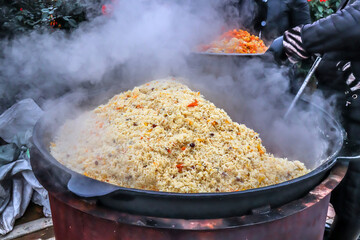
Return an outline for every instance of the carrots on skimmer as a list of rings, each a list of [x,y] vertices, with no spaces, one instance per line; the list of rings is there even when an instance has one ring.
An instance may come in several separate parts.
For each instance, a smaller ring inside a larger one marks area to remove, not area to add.
[[[224,33],[216,40],[206,45],[201,45],[199,50],[203,52],[214,53],[245,53],[243,54],[264,53],[267,49],[264,43],[258,36],[252,35],[248,32],[243,30],[238,29],[234,29]]]

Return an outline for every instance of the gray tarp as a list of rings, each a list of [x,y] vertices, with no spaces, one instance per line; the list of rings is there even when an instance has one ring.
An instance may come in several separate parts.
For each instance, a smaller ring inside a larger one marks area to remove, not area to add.
[[[29,99],[25,99],[15,104],[0,116],[0,137],[10,144],[0,146],[0,234],[3,235],[11,231],[13,228],[15,220],[23,215],[31,199],[36,204],[43,206],[44,215],[48,217],[51,216],[50,208],[47,191],[42,187],[35,177],[32,171],[29,160],[29,148],[31,147],[30,138],[32,135],[32,130],[36,122],[41,116],[43,112],[33,100]]]

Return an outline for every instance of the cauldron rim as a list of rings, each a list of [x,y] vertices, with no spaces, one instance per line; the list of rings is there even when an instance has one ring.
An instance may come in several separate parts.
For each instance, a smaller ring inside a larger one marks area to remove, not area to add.
[[[130,214],[116,211],[103,206],[97,206],[91,201],[85,201],[77,196],[73,196],[69,193],[51,193],[50,199],[55,199],[76,209],[94,216],[108,220],[131,225],[153,228],[180,230],[210,230],[231,229],[239,227],[243,227],[261,224],[279,220],[288,217],[312,207],[320,202],[331,193],[344,177],[347,170],[347,166],[338,162],[330,172],[329,176],[307,194],[301,198],[285,204],[275,209],[271,209],[267,211],[240,216],[236,216],[227,218],[205,219],[183,219],[163,218]]]

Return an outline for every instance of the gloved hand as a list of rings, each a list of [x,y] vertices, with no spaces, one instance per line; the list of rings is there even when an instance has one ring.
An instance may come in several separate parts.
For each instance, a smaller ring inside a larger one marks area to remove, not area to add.
[[[347,77],[346,82],[347,90],[345,91],[346,101],[345,106],[347,107],[351,105],[353,101],[360,97],[360,78],[355,77],[353,70],[357,70],[357,66],[352,67],[353,63],[354,65],[359,64],[356,62],[340,61],[335,65],[338,69],[338,71],[341,71],[346,74]],[[356,100],[359,101],[359,100],[360,99]]]
[[[353,103],[353,101],[360,97],[360,83],[358,79],[357,81],[352,73],[351,73],[348,78],[346,82],[347,88],[349,88],[345,91],[346,101],[345,106],[348,107]]]
[[[297,63],[299,61],[306,59],[310,57],[310,54],[306,51],[302,42],[301,33],[302,26],[298,26],[289,30],[285,31],[283,41],[283,43],[286,55],[288,57],[289,61],[293,63]]]
[[[347,134],[347,142],[345,149],[351,153],[351,152],[355,151],[359,152],[360,150],[359,145],[360,147],[360,81],[359,72],[360,62],[346,62],[342,61],[337,63],[338,70],[346,74],[345,83],[346,88],[345,90],[344,101],[342,109],[342,124]]]
[[[283,45],[283,36],[279,36],[281,37],[276,38],[272,43],[267,51],[268,52],[273,54],[275,61],[279,63],[282,61],[286,60],[286,57]]]

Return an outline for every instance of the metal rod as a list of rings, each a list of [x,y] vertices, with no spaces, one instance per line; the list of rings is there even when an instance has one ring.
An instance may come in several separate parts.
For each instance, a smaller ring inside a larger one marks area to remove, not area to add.
[[[308,84],[310,80],[310,79],[317,68],[322,59],[322,58],[318,56],[313,64],[306,77],[300,88],[288,109],[284,116],[284,118],[287,118],[289,114],[292,110],[296,104],[303,92]]]

